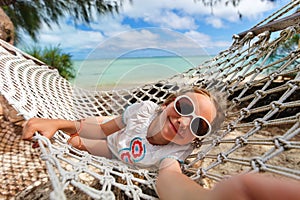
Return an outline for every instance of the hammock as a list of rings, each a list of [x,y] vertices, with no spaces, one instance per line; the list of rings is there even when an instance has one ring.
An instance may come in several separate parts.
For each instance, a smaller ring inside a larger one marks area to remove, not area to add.
[[[274,176],[300,180],[300,125],[300,97],[299,93],[300,79],[300,50],[296,48],[284,54],[282,46],[286,42],[300,30],[300,12],[294,12],[300,1],[291,2],[248,31],[234,36],[233,44],[226,50],[195,68],[156,83],[143,85],[138,88],[103,91],[91,91],[74,87],[59,75],[57,71],[50,68],[38,60],[24,53],[3,41],[0,41],[0,92],[16,110],[26,119],[33,117],[58,118],[74,120],[91,116],[112,115],[121,113],[127,105],[144,100],[150,100],[158,103],[163,101],[169,93],[175,92],[181,87],[194,85],[212,90],[218,90],[226,93],[229,106],[227,110],[226,120],[222,127],[208,138],[188,157],[183,165],[183,172],[204,187],[209,188],[221,180],[236,174],[261,172]],[[76,194],[76,198],[109,199],[156,199],[155,183],[157,172],[126,165],[120,161],[94,156],[74,148],[67,144],[68,136],[59,130],[51,141],[39,135],[36,136],[40,149],[31,149],[29,142],[20,140],[20,135],[1,133],[1,155],[2,165],[0,169],[2,175],[1,182],[8,187],[0,190],[1,195],[12,196],[21,191],[17,198],[32,198],[71,199]],[[276,54],[279,58],[273,59]]]

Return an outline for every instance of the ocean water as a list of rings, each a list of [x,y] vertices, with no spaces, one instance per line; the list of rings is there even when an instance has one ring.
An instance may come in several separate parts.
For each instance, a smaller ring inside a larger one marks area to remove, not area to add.
[[[191,68],[197,67],[202,63],[210,58],[210,56],[198,56],[196,57],[165,57],[129,58],[107,59],[73,61],[76,72],[76,78],[71,82],[74,86],[92,90],[105,90],[136,87],[148,83],[152,83],[160,80],[164,80],[176,74],[184,72]]]

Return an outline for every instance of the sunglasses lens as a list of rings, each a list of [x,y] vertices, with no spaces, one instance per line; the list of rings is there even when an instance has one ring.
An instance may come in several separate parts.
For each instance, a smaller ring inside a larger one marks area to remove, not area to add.
[[[182,97],[175,102],[175,107],[178,113],[182,115],[188,115],[192,113],[193,113],[194,110],[193,103],[190,101],[191,100],[185,97]]]
[[[191,129],[195,135],[200,136],[204,136],[208,133],[210,128],[207,122],[203,119],[199,117],[195,118],[191,123]]]

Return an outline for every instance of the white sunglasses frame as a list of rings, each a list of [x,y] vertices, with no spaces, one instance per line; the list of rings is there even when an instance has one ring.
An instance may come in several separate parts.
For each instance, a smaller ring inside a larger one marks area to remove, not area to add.
[[[211,133],[211,125],[208,120],[201,116],[195,114],[195,106],[192,99],[189,96],[185,95],[181,95],[175,98],[173,105],[174,109],[178,115],[185,117],[192,116],[192,121],[191,119],[189,127],[192,134],[196,137],[200,139],[201,139],[207,136]],[[206,134],[201,136],[196,135],[192,129],[192,122],[197,118],[199,118],[203,120],[207,123],[208,127],[208,130]],[[183,114],[178,111],[176,107],[176,102],[183,98],[187,98],[191,103],[193,107],[193,111],[189,114]]]

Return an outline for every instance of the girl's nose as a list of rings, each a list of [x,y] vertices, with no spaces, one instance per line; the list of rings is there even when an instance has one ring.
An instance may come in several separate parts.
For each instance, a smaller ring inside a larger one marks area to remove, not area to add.
[[[186,117],[180,116],[182,117],[178,118],[178,122],[179,122],[181,128],[185,129],[189,126],[191,119],[190,117]]]

